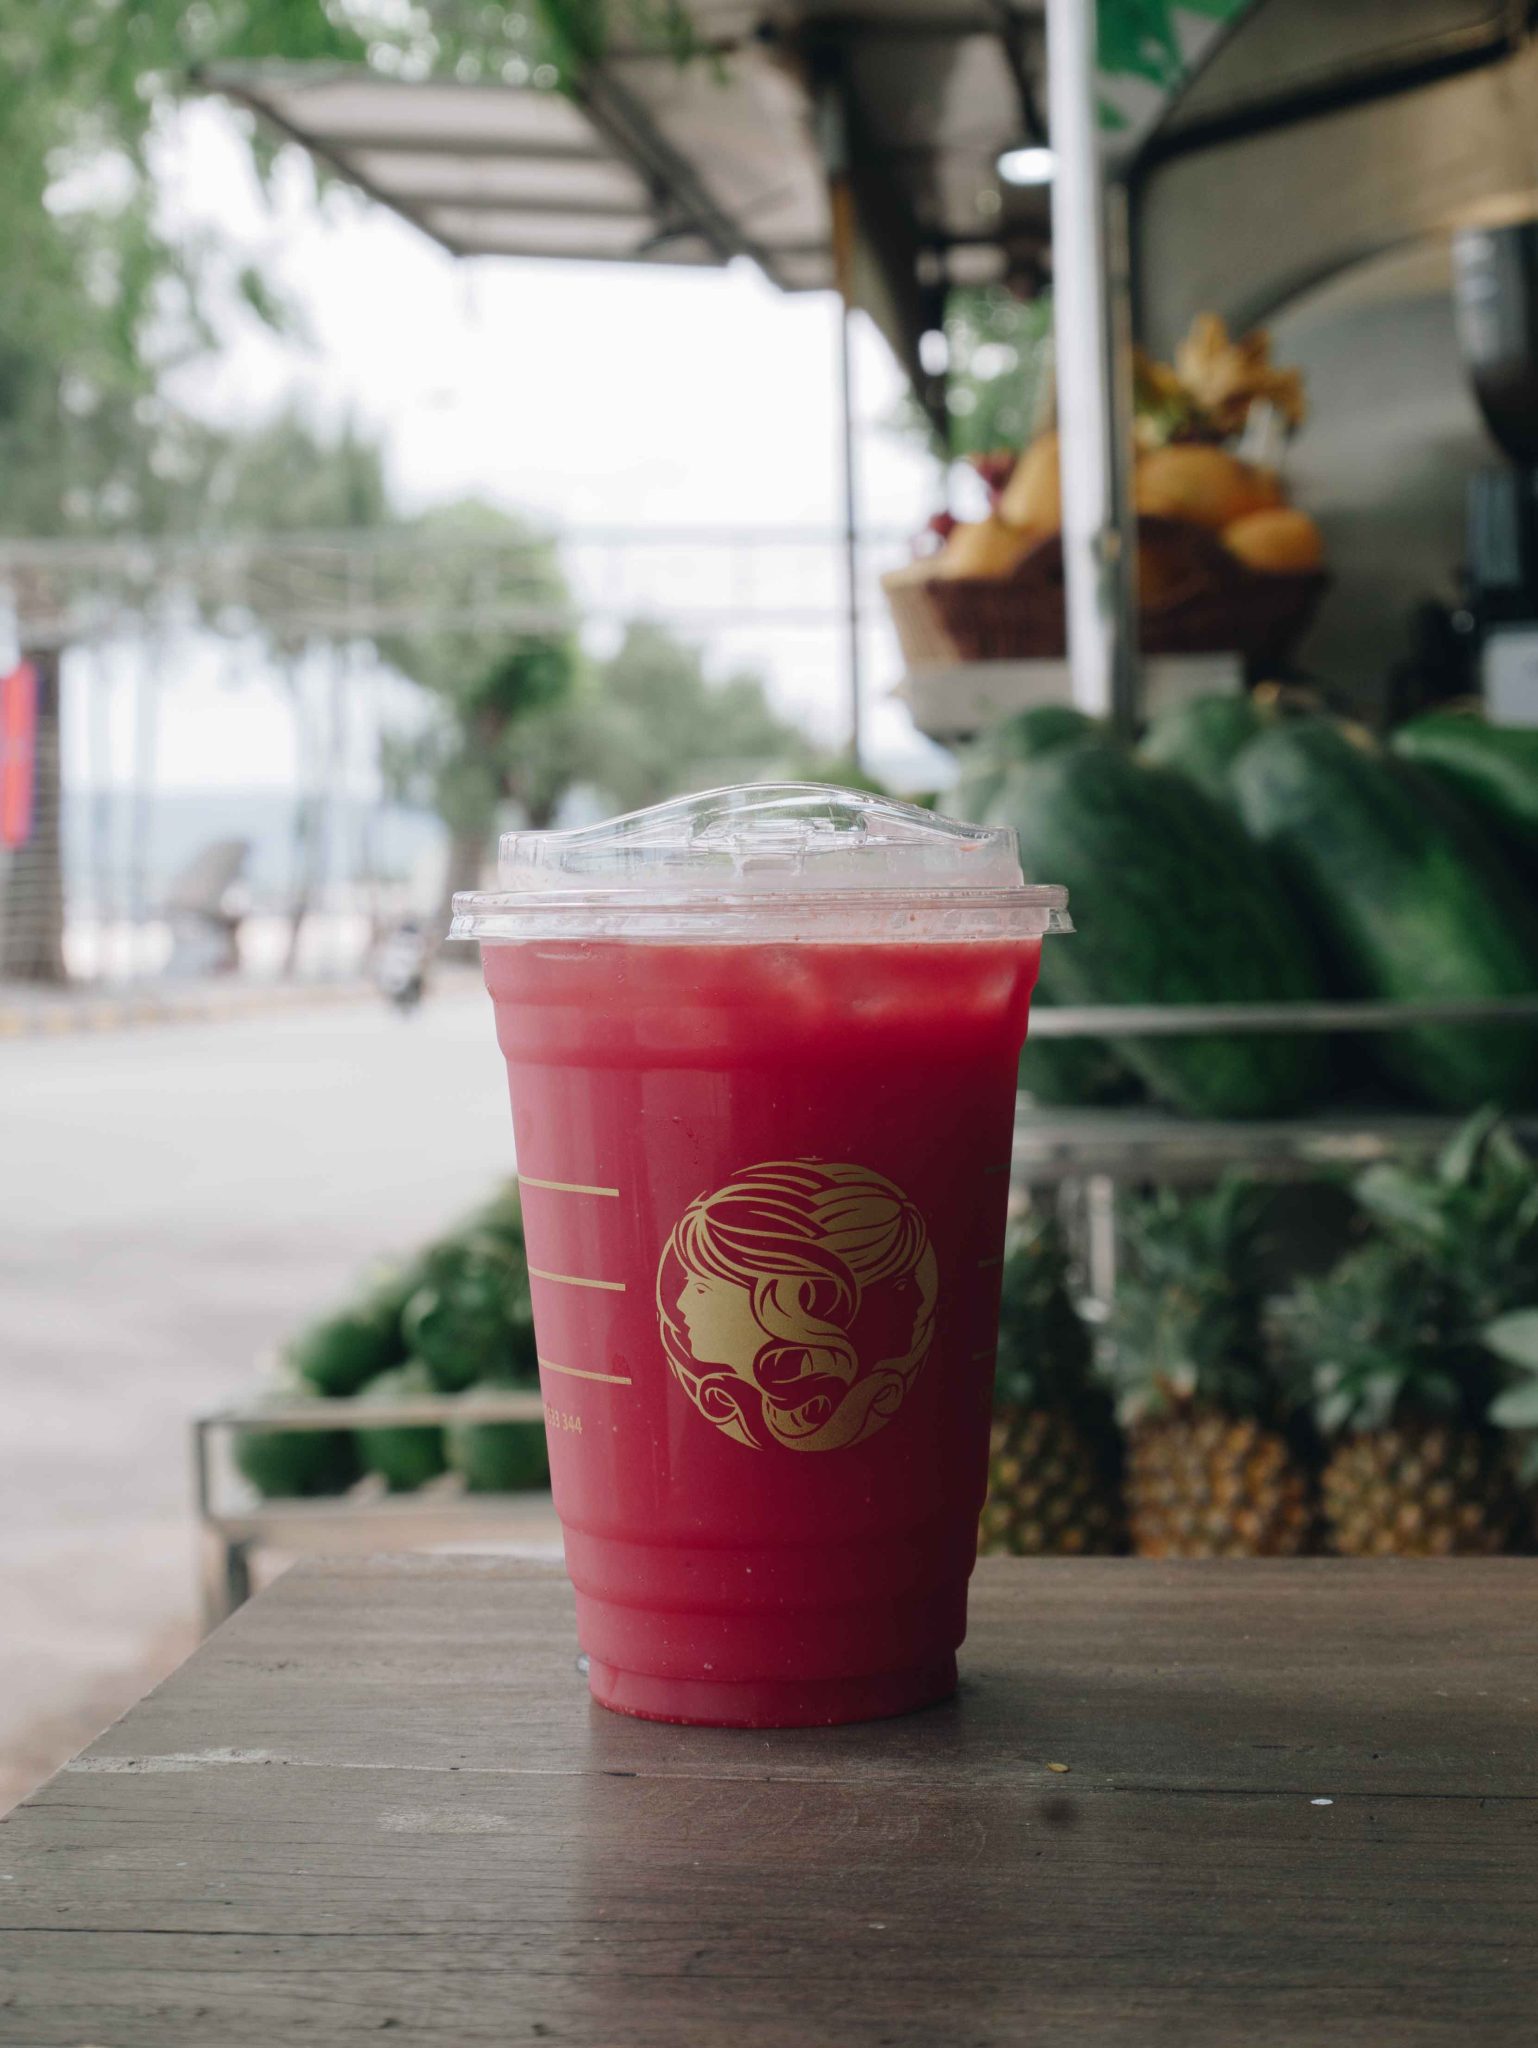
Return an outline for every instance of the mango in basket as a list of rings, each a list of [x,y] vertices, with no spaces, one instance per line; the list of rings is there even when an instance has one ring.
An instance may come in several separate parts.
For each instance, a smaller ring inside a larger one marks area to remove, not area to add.
[[[1301,510],[1280,506],[1250,513],[1224,527],[1220,538],[1229,551],[1256,571],[1271,574],[1294,574],[1314,572],[1323,565],[1324,553],[1322,536],[1315,522]]]
[[[1012,527],[1029,529],[1042,536],[1060,531],[1062,521],[1059,440],[1056,430],[1040,434],[1021,454],[1000,495],[997,508],[998,516]]]
[[[982,521],[958,523],[932,563],[932,574],[948,578],[1006,579],[1040,538],[1037,534],[1008,525],[1001,518],[994,516]]]
[[[1283,495],[1274,473],[1245,463],[1221,447],[1202,443],[1172,443],[1139,457],[1134,476],[1134,504],[1139,515],[1179,520],[1220,531],[1249,514],[1281,505]]]

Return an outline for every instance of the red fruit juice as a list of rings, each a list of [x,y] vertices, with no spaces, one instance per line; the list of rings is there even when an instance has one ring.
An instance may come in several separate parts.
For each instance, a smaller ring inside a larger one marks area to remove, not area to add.
[[[1015,1073],[1040,941],[787,946],[570,941],[487,946],[485,967],[509,1074],[555,1491],[595,1696],[632,1713],[749,1725],[841,1720],[904,1710],[951,1691],[983,1496]]]
[[[538,936],[484,944],[484,965],[509,1078],[553,1480],[593,1695],[606,1706],[648,1718],[753,1727],[830,1723],[901,1713],[952,1691],[983,1497],[1017,1061],[1040,957],[1040,933],[908,938],[885,909],[877,939]]]

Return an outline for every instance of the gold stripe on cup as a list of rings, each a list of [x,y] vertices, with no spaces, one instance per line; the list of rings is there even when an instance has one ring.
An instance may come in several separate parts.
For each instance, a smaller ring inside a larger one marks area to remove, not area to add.
[[[615,1385],[629,1386],[634,1383],[629,1376],[600,1372],[563,1365],[539,1356],[537,1363],[542,1370],[580,1379]]]

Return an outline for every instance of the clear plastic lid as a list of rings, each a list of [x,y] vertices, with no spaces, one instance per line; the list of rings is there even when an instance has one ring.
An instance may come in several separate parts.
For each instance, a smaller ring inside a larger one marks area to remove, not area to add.
[[[567,832],[515,832],[501,839],[498,890],[456,894],[450,937],[504,943],[539,938],[824,939],[834,941],[1024,937],[1071,931],[1065,888],[1024,885],[1014,831],[959,823],[887,798],[816,784],[741,785],[690,796],[597,825]]]

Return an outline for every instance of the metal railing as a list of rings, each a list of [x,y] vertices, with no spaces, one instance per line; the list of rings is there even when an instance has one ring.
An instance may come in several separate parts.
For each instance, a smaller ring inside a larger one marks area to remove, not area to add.
[[[361,1538],[369,1547],[491,1540],[549,1521],[547,1493],[467,1493],[447,1479],[417,1493],[395,1495],[367,1482],[341,1496],[255,1499],[237,1506],[221,1501],[213,1445],[239,1430],[298,1433],[341,1429],[444,1426],[467,1423],[544,1423],[544,1401],[539,1390],[511,1390],[505,1394],[448,1395],[390,1402],[358,1399],[304,1400],[291,1405],[232,1405],[195,1417],[190,1428],[194,1500],[200,1535],[201,1606],[206,1628],[214,1627],[251,1595],[253,1560],[262,1550],[356,1548]]]
[[[1147,1004],[1094,1006],[1041,1005],[1033,1010],[1029,1032],[1033,1038],[1070,1040],[1104,1037],[1151,1037],[1206,1033],[1334,1033],[1383,1032],[1418,1026],[1452,1024],[1538,1024],[1538,993],[1494,998],[1445,999],[1410,1001],[1367,999],[1319,999],[1269,1003]],[[1538,1042],[1533,1050],[1538,1067]]]

